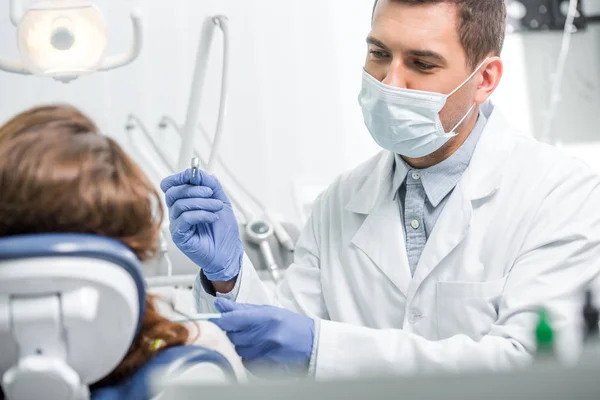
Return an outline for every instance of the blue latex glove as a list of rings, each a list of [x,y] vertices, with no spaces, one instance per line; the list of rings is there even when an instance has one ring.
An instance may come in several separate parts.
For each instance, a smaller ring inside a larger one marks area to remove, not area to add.
[[[252,370],[267,368],[272,371],[307,372],[309,365],[314,343],[315,322],[310,318],[279,307],[239,304],[219,297],[215,302],[215,306],[222,314],[220,319],[212,321],[227,333],[230,340],[236,346],[236,350],[243,360],[246,367]]]
[[[194,178],[195,182],[191,182],[193,172],[189,169],[183,172],[164,179],[161,184],[161,188],[165,195],[170,217],[170,229],[173,241],[182,252],[201,268],[208,279],[213,282],[228,282],[239,276],[243,255],[243,248],[238,228],[238,224],[231,203],[216,178],[202,171],[198,171],[198,176]]]

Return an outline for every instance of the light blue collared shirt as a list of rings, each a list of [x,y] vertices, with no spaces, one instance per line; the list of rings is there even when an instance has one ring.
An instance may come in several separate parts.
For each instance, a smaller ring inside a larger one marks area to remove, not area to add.
[[[477,121],[471,133],[459,149],[447,159],[440,163],[422,170],[413,169],[397,154],[395,158],[395,168],[393,181],[394,199],[398,200],[402,211],[406,242],[406,247],[409,264],[413,275],[428,239],[451,194],[468,166],[480,137],[487,123],[486,117],[480,113]]]

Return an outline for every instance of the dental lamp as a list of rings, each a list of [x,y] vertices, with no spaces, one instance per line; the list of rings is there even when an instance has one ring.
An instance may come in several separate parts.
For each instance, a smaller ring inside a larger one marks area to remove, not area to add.
[[[67,83],[82,75],[119,68],[132,62],[140,55],[142,44],[142,27],[141,16],[135,9],[131,14],[133,29],[133,42],[128,51],[106,57],[106,50],[108,42],[108,31],[104,17],[98,7],[91,0],[45,0],[33,3],[24,12],[20,0],[10,0],[10,20],[17,28],[18,46],[22,61],[18,62],[0,59],[0,70],[16,74],[46,76],[62,82]]]

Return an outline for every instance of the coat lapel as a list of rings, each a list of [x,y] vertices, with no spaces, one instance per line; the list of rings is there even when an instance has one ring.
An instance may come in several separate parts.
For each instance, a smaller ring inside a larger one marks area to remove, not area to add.
[[[378,165],[346,207],[347,210],[359,214],[365,215],[364,221],[353,236],[352,243],[369,257],[369,258],[405,296],[412,278],[407,258],[401,212],[398,202],[394,199],[393,186],[394,154],[388,152],[380,161]]]

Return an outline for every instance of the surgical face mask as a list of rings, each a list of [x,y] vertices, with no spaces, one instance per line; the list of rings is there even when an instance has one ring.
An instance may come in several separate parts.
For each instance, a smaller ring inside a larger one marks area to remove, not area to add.
[[[366,126],[376,142],[383,148],[409,158],[420,158],[431,154],[438,150],[450,139],[456,135],[455,131],[467,117],[474,108],[475,103],[449,133],[445,132],[439,114],[449,98],[471,80],[487,60],[486,58],[463,83],[448,95],[438,93],[393,87],[380,82],[363,69],[363,85],[359,98]]]

